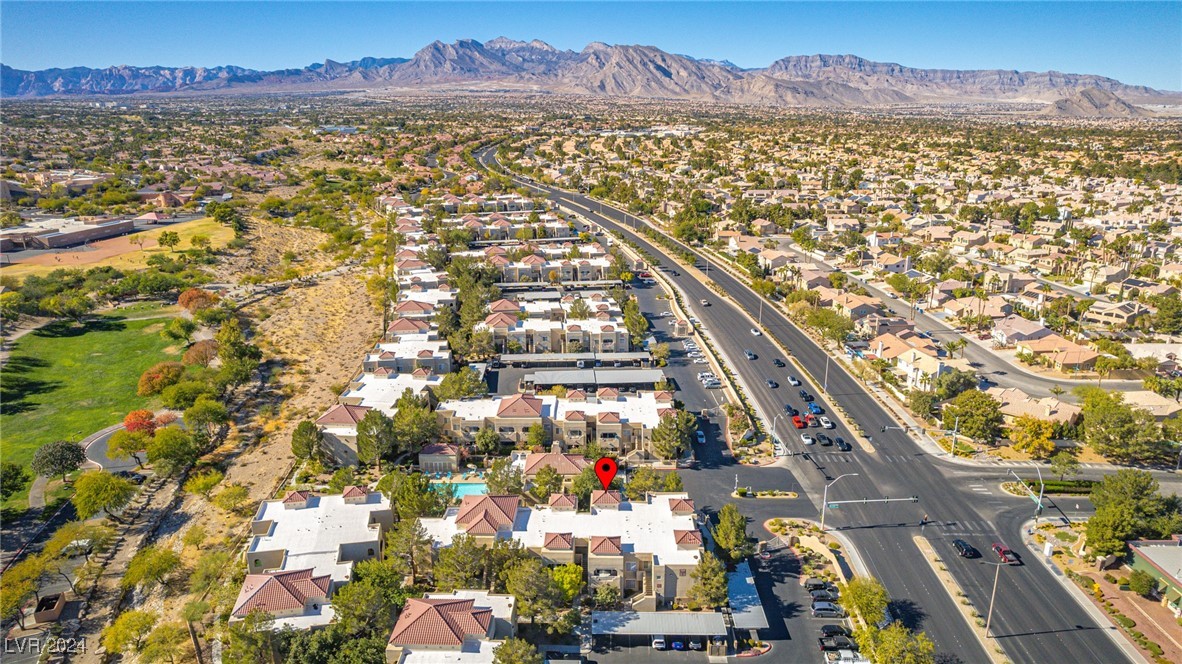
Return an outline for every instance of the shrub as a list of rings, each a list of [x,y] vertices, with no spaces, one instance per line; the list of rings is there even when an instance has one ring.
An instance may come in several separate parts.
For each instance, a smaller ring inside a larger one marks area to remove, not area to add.
[[[183,364],[176,362],[160,362],[143,373],[138,381],[137,392],[138,396],[151,396],[159,393],[165,388],[179,381],[183,375],[185,370]]]
[[[1135,621],[1122,614],[1118,612],[1114,614],[1114,618],[1120,625],[1126,629],[1131,629],[1136,626]]]
[[[833,541],[828,544],[828,547],[833,550],[839,550],[841,549],[841,545],[839,542]]]
[[[1105,581],[1109,583],[1116,584],[1117,580],[1113,575],[1109,573],[1105,573],[1103,577]]]

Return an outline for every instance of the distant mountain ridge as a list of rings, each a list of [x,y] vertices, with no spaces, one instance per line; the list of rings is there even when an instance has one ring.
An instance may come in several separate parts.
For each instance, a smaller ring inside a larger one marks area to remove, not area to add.
[[[234,66],[206,67],[139,67],[77,68],[22,71],[0,64],[0,96],[28,97],[224,91],[269,92],[397,88],[439,89],[457,85],[626,97],[665,98],[777,105],[830,106],[861,106],[887,104],[1007,101],[1022,102],[1055,102],[1089,88],[1109,93],[1123,103],[1182,103],[1182,93],[1161,91],[1096,75],[1000,70],[921,69],[867,60],[853,55],[787,56],[762,69],[742,69],[730,62],[673,54],[652,46],[590,43],[581,51],[561,50],[539,40],[521,41],[500,37],[484,43],[471,39],[427,44],[410,58],[368,58],[342,63],[329,60],[298,69],[263,71]],[[1086,112],[1091,104],[1076,105],[1076,112]]]

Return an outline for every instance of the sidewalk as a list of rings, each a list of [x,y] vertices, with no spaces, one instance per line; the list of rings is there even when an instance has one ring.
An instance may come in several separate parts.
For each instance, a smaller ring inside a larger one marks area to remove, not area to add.
[[[1104,612],[1100,610],[1076,583],[1070,580],[1058,566],[1042,554],[1040,546],[1026,534],[1034,531],[1034,521],[1028,521],[1022,524],[1021,531],[1022,541],[1033,554],[1035,559],[1052,573],[1059,584],[1065,588],[1072,597],[1104,630],[1118,647],[1128,656],[1130,660],[1139,664],[1149,664],[1138,649],[1125,637]]]

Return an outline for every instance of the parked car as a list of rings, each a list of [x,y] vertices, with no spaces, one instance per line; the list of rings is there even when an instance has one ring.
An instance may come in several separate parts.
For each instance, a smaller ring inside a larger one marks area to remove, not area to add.
[[[818,601],[837,602],[837,594],[827,589],[822,589],[809,592],[813,602]]]
[[[835,438],[835,444],[838,450],[842,452],[848,452],[852,451],[852,446],[840,436]]]
[[[689,649],[695,651],[702,651],[705,649],[704,642],[700,637],[694,637],[689,640],[688,645]]]
[[[685,642],[681,641],[673,641],[671,644],[671,649],[675,651],[682,651],[686,650]]]
[[[652,648],[656,650],[666,650],[667,647],[666,642],[663,638],[654,638],[652,641]]]
[[[794,376],[790,375],[786,378],[791,386],[800,386],[801,382]]]
[[[756,328],[751,328],[750,331],[753,336],[762,336],[762,332]]]
[[[1017,555],[1009,548],[1005,544],[994,542],[991,547],[993,551],[998,557],[1001,562],[1012,564],[1019,563],[1020,561]]]
[[[831,617],[838,618],[845,617],[845,612],[841,607],[831,602],[821,601],[811,603],[811,613],[813,617]]]
[[[978,557],[979,553],[970,545],[962,539],[954,539],[952,543],[953,547],[961,557],[970,558]]]
[[[792,420],[793,424],[796,429],[802,429],[806,428],[806,424],[802,418],[798,415],[793,415]]]
[[[811,435],[807,434],[801,434],[801,440],[804,445],[812,445],[816,443],[815,439]]]
[[[779,358],[775,358],[772,362],[773,362],[774,366],[781,368],[785,367],[785,363],[781,360]]]
[[[807,592],[811,592],[817,590],[825,590],[830,588],[830,584],[825,580],[813,577],[805,578],[804,587]]]
[[[815,402],[810,399],[808,402],[807,407],[810,413],[816,415],[821,415],[825,411]]]
[[[835,426],[831,420],[824,416],[820,416],[818,419],[822,428],[831,429],[835,428]]]
[[[766,379],[766,383],[769,388],[774,389],[778,388],[778,383],[771,379]]]
[[[706,438],[704,432],[699,429],[696,433],[696,437],[697,443],[702,444],[706,442]]]
[[[848,636],[851,634],[844,626],[835,624],[827,624],[820,627],[820,633],[825,637]]]

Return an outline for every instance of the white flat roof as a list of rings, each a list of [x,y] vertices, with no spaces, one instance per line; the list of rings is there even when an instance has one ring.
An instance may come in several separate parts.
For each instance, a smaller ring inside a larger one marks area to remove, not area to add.
[[[425,378],[416,377],[411,374],[394,374],[384,378],[375,377],[372,373],[365,373],[361,378],[361,385],[342,394],[340,398],[361,398],[360,405],[380,410],[391,417],[397,410],[394,405],[406,389],[411,389],[414,394],[418,395],[428,388],[438,387],[442,380],[442,376],[432,375]]]
[[[727,632],[723,614],[717,613],[677,611],[635,612],[622,611],[618,612],[593,611],[591,630],[593,635],[628,635],[677,636],[724,636]]]
[[[347,504],[341,495],[313,496],[308,499],[308,506],[304,508],[285,508],[281,500],[262,502],[254,520],[273,521],[269,535],[254,536],[247,552],[283,550],[287,552],[282,569],[291,570],[312,568],[316,575],[330,574],[334,582],[348,582],[352,567],[352,562],[338,562],[341,544],[378,542],[378,529],[369,527],[369,512],[390,509],[389,501],[381,493],[373,492],[368,495],[367,502],[359,504]]]
[[[480,640],[482,641],[466,641],[459,650],[410,650],[404,655],[399,664],[492,664],[495,650],[502,642]]]
[[[526,547],[542,548],[546,533],[571,533],[575,538],[586,539],[596,536],[619,536],[624,553],[652,553],[654,565],[697,565],[701,553],[698,548],[684,549],[678,547],[673,532],[677,530],[698,530],[693,516],[674,515],[669,508],[670,498],[688,498],[688,493],[654,495],[652,503],[640,502],[623,502],[618,510],[595,510],[591,512],[554,511],[548,508],[522,508],[518,510],[511,536]],[[421,519],[423,528],[439,546],[448,546],[455,535],[461,532],[455,522],[457,508],[450,508],[445,517]]]

